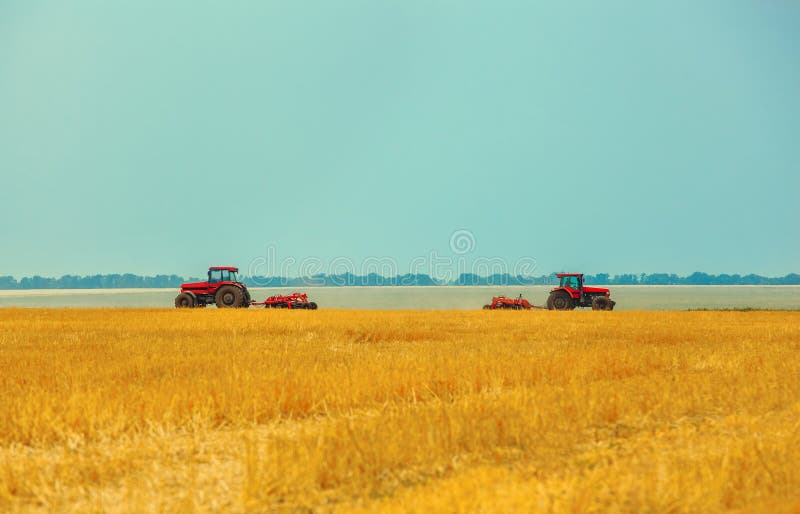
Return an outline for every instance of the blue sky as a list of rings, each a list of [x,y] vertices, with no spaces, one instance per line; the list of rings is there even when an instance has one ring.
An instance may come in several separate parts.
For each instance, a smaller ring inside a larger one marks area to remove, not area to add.
[[[416,256],[450,253],[449,238],[455,230],[469,230],[476,244],[467,257],[532,258],[537,262],[536,274],[568,269],[589,272],[711,272],[781,274],[798,271],[800,88],[800,3],[790,1],[550,2],[353,1],[217,2],[95,1],[49,2],[4,0],[0,8],[0,275],[49,275],[121,272],[199,274],[210,264],[234,264],[244,268],[274,247],[278,258],[353,259],[393,257],[402,269]]]

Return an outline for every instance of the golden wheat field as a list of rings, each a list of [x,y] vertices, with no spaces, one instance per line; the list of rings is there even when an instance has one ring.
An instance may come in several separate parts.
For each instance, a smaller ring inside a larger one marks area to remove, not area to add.
[[[800,511],[800,312],[550,312],[432,311],[139,310],[1,309],[0,318],[0,512],[30,512],[796,512]]]

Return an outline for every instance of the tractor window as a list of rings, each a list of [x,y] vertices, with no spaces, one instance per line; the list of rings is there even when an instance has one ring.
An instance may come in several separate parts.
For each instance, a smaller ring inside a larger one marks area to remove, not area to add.
[[[222,281],[222,271],[220,270],[210,270],[209,273],[209,278],[208,282],[212,284],[215,283]]]
[[[568,276],[566,277],[562,277],[561,282],[561,287],[566,287],[572,289],[579,289],[578,277],[573,276]]]
[[[228,270],[210,270],[208,274],[209,278],[208,282],[212,284],[227,281],[237,282],[236,272]]]
[[[228,270],[221,270],[221,281],[230,281],[235,282],[236,280],[236,273],[232,271]]]

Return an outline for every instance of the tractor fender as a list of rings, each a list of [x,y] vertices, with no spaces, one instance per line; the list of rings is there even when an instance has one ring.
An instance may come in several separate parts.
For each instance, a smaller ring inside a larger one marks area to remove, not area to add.
[[[182,291],[181,293],[190,295],[192,298],[195,304],[197,303],[197,297],[195,293],[191,291]]]
[[[234,282],[223,282],[217,284],[213,294],[216,294],[218,290],[224,287],[228,286],[235,287],[243,291],[247,291],[247,287],[242,284]]]
[[[231,282],[228,281],[224,282],[220,282],[213,285],[215,287],[209,289],[209,294],[215,296],[219,290],[223,287],[228,286],[235,287],[243,291],[243,292],[247,291],[247,287],[242,284],[237,282]]]
[[[564,291],[574,299],[576,298],[567,288],[561,287],[556,287],[551,290],[550,293],[551,294],[558,291]],[[580,294],[579,292],[577,298],[580,298]]]

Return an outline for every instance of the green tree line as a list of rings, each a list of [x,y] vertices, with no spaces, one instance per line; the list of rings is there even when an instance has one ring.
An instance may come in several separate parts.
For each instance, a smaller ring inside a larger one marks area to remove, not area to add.
[[[498,274],[486,276],[463,274],[452,280],[438,280],[424,274],[410,274],[387,277],[375,274],[358,275],[347,273],[336,275],[316,275],[309,277],[245,277],[241,279],[250,287],[310,286],[418,286],[455,285],[550,285],[559,283],[555,273],[541,276],[516,276],[508,274]],[[18,280],[11,276],[0,276],[0,289],[8,290],[45,289],[103,289],[126,288],[178,288],[184,282],[203,280],[199,278],[187,278],[175,275],[142,276],[128,273],[124,274],[103,274],[83,276],[65,275],[59,278],[38,276],[24,277]],[[780,277],[769,277],[753,274],[742,275],[714,274],[696,272],[686,276],[664,273],[642,274],[619,274],[613,275],[602,273],[585,275],[585,283],[591,285],[800,285],[800,274],[793,273]]]

